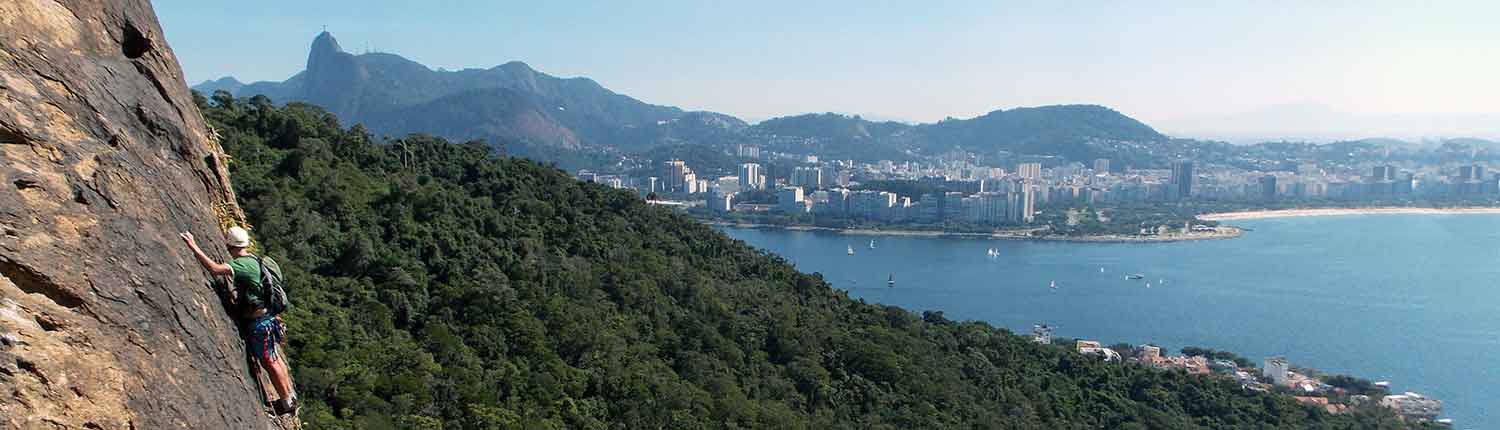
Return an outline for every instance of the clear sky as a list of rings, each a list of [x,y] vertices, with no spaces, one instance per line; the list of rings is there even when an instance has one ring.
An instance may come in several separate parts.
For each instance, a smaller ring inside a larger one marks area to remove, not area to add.
[[[648,102],[729,113],[753,120],[796,113],[829,111],[862,114],[872,118],[932,121],[948,116],[969,117],[999,108],[1065,103],[1101,103],[1148,122],[1243,112],[1276,105],[1313,103],[1361,113],[1500,113],[1500,2],[1334,1],[1304,2],[1129,1],[1105,2],[665,1],[661,2],[477,1],[252,1],[156,0],[153,4],[190,83],[231,75],[243,81],[282,80],[303,69],[310,40],[326,25],[348,52],[369,49],[395,53],[436,68],[488,67],[517,59],[553,76],[588,76],[611,89]]]

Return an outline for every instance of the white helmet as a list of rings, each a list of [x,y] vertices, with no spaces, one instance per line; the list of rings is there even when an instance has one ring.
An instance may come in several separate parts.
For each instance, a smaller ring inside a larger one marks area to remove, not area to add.
[[[249,248],[251,243],[248,231],[238,226],[228,228],[227,237],[229,246],[237,248]]]

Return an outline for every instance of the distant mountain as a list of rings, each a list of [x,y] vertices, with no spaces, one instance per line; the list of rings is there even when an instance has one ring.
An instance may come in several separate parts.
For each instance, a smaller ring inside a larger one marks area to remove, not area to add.
[[[355,55],[344,51],[332,34],[323,31],[312,42],[304,70],[283,81],[242,84],[230,76],[193,87],[206,94],[220,89],[241,97],[264,95],[277,102],[299,101],[318,105],[336,114],[345,124],[363,123],[373,133],[396,136],[421,132],[456,140],[472,139],[521,142],[529,146],[577,150],[591,146],[613,147],[637,153],[660,145],[708,144],[723,147],[744,143],[762,145],[773,150],[857,159],[908,158],[919,151],[945,151],[957,148],[987,152],[1048,155],[1082,159],[1121,152],[1109,142],[1153,142],[1167,139],[1152,128],[1106,107],[1087,105],[1049,106],[998,110],[976,118],[917,125],[891,121],[871,121],[859,116],[830,113],[799,115],[775,118],[752,125],[732,116],[713,112],[688,112],[675,107],[650,104],[609,90],[589,78],[557,78],[515,60],[492,68],[438,71],[394,54],[378,53]]]
[[[1108,155],[1117,142],[1156,142],[1170,139],[1143,123],[1106,107],[1091,105],[1059,105],[998,110],[972,119],[949,119],[936,123],[912,125],[893,121],[875,122],[858,117],[831,113],[799,115],[772,119],[752,126],[749,132],[780,138],[804,138],[823,143],[826,150],[862,151],[923,149],[931,151],[945,151],[959,148],[983,152],[1005,151],[1017,154],[1052,155],[1079,160]]]
[[[1058,155],[1073,159],[1091,158],[1089,147],[1115,141],[1146,142],[1169,139],[1145,124],[1106,107],[1095,105],[1056,105],[995,111],[976,118],[964,120],[947,120],[932,124],[919,126],[917,131],[925,135],[930,144],[940,147],[960,147],[979,150],[1002,150],[1016,153]]]
[[[888,137],[896,133],[910,129],[910,125],[894,122],[872,122],[857,116],[850,116],[834,113],[824,113],[820,114],[807,114],[775,118],[756,124],[751,130],[762,134],[784,136],[800,136],[827,139],[833,141],[871,141]]]
[[[333,35],[325,31],[313,39],[305,70],[282,82],[258,82],[233,88],[205,83],[194,88],[207,93],[221,88],[240,96],[265,95],[278,102],[301,101],[323,106],[347,123],[363,123],[375,133],[398,134],[421,132],[457,139],[508,138],[573,148],[584,142],[634,147],[655,142],[643,141],[661,133],[643,131],[684,116],[685,112],[675,107],[652,105],[611,91],[586,78],[560,78],[539,72],[520,62],[510,62],[487,69],[469,69],[458,71],[437,71],[394,54],[376,53],[357,55],[344,52]]]
[[[233,77],[225,77],[218,79],[205,81],[191,88],[197,90],[206,95],[209,95],[219,90],[235,93],[245,85]]]
[[[1354,140],[1372,137],[1386,137],[1407,140],[1468,136],[1500,140],[1500,115],[1488,114],[1371,114],[1344,112],[1325,105],[1305,103],[1273,106],[1236,114],[1185,118],[1163,121],[1160,125],[1171,134],[1221,140],[1237,143],[1251,143],[1282,140],[1320,142]]]

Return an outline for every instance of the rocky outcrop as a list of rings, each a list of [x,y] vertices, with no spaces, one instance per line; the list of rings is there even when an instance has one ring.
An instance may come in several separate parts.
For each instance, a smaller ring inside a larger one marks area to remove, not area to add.
[[[0,213],[0,429],[259,429],[280,427],[265,414],[237,330],[205,273],[175,235],[183,230],[196,232],[207,250],[224,250],[220,224],[240,218],[219,150],[195,105],[147,0],[15,0],[0,2]]]

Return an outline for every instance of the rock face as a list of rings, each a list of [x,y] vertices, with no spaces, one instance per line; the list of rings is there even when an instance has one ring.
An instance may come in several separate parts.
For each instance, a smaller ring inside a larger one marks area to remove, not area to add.
[[[262,429],[279,427],[264,413],[237,329],[205,273],[175,235],[182,230],[196,232],[204,249],[225,257],[221,225],[241,217],[216,145],[197,109],[147,0],[15,0],[0,2],[0,210],[0,429]]]

